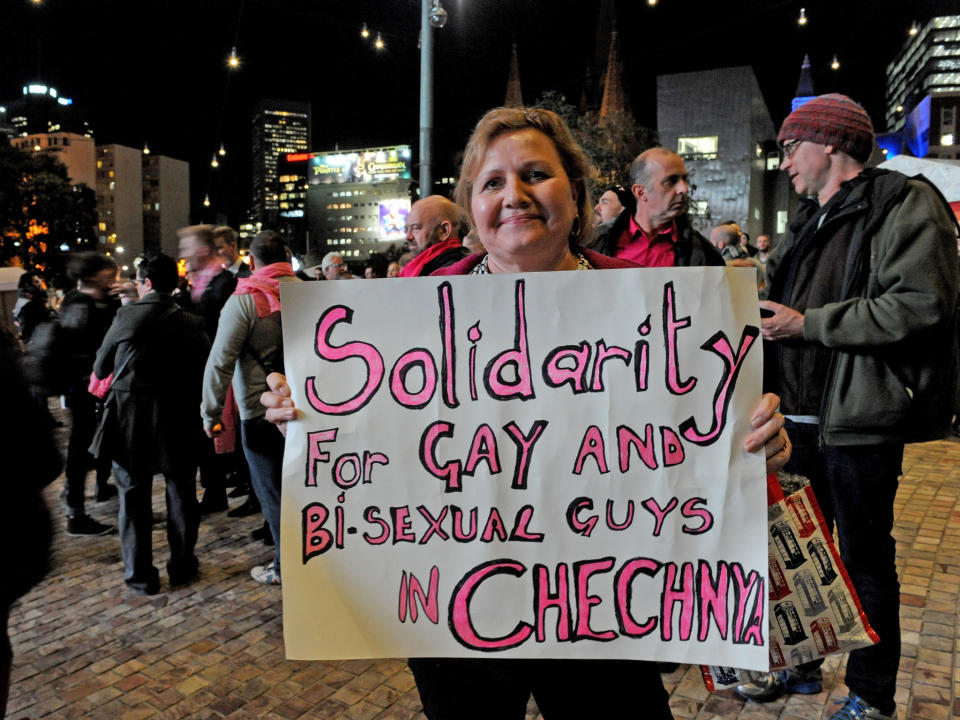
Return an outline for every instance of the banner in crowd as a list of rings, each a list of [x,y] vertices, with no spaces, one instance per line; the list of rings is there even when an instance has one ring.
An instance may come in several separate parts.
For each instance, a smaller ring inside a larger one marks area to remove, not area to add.
[[[666,270],[618,270],[282,284],[286,371],[300,418],[288,425],[283,477],[282,536],[284,633],[288,658],[297,659],[445,656],[636,658],[766,669],[768,661],[766,490],[763,453],[742,450],[760,394],[762,362],[755,274],[741,267]]]

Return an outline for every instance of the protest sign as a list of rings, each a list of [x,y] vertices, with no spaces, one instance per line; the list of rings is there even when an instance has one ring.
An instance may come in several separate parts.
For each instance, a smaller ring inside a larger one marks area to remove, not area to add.
[[[284,627],[287,656],[296,659],[438,656],[637,658],[767,668],[766,491],[763,453],[742,450],[760,394],[761,354],[755,275],[749,268],[621,270],[282,284],[286,370],[300,419],[288,425],[283,475],[282,532]]]

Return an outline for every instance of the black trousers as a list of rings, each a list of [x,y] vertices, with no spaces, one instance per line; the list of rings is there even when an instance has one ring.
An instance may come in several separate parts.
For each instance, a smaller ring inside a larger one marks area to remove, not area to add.
[[[144,473],[132,474],[115,461],[113,468],[119,491],[118,525],[121,543],[121,552],[125,567],[124,579],[128,586],[140,590],[155,590],[159,585],[159,573],[152,561],[152,474]],[[171,578],[183,577],[196,568],[197,561],[194,552],[197,539],[200,516],[196,493],[196,467],[192,466],[164,476],[166,485],[167,537],[170,553],[167,569]]]
[[[414,675],[426,716],[431,720],[523,720],[529,698],[532,694],[545,720],[583,720],[589,718],[643,718],[647,720],[672,720],[668,698],[655,663],[620,660],[516,660],[477,658],[410,658],[407,663]]]

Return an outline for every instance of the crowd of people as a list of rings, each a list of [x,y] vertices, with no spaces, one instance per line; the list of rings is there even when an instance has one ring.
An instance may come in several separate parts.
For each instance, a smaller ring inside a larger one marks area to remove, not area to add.
[[[745,265],[757,269],[766,347],[765,388],[742,447],[765,454],[769,472],[782,468],[808,477],[827,521],[838,533],[840,553],[880,643],[851,654],[845,679],[850,691],[835,720],[887,720],[895,715],[894,691],[899,655],[898,595],[892,513],[904,443],[947,435],[956,408],[958,271],[955,221],[934,187],[920,179],[865,167],[875,141],[869,116],[848,97],[828,94],[791,112],[779,132],[782,166],[805,204],[776,248],[761,234],[754,245],[734,221],[721,222],[706,238],[695,229],[688,214],[691,185],[683,158],[665,147],[642,152],[629,167],[630,187],[607,187],[590,198],[591,163],[557,114],[538,108],[497,108],[481,118],[466,147],[454,199],[431,195],[414,202],[408,214],[406,263],[370,263],[365,278],[598,270],[610,268]],[[113,529],[85,512],[86,475],[97,467],[97,501],[119,492],[118,530],[127,586],[148,596],[162,589],[151,546],[151,486],[155,474],[162,474],[166,485],[169,584],[195,582],[201,565],[194,551],[202,514],[227,510],[229,481],[246,487],[266,523],[261,535],[275,546],[272,562],[251,569],[254,581],[281,585],[280,488],[284,428],[297,417],[283,371],[280,284],[318,278],[329,282],[353,277],[341,256],[332,251],[297,276],[282,236],[264,231],[251,241],[248,265],[239,258],[236,235],[229,229],[201,225],[180,229],[179,255],[186,261],[187,279],[178,277],[175,259],[160,255],[142,260],[133,283],[117,283],[115,263],[100,254],[75,258],[71,270],[77,283],[52,321],[35,277],[23,281],[21,333],[27,343],[28,397],[40,424],[48,395],[63,394],[72,413],[64,498],[68,534],[93,536]],[[522,718],[531,693],[545,719],[631,715],[641,702],[646,717],[672,717],[656,664],[620,660],[507,660],[486,658],[411,658],[409,662],[428,718]],[[738,687],[741,696],[762,703],[787,692],[816,693],[823,687],[818,663],[810,663]],[[67,377],[54,378],[52,357],[70,347]],[[56,467],[37,476],[36,492],[56,475]],[[198,472],[204,495],[197,500]]]

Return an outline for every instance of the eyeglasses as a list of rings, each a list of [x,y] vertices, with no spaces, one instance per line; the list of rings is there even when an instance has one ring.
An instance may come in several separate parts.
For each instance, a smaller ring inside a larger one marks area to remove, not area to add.
[[[791,159],[799,146],[804,141],[799,139],[795,139],[784,142],[781,146],[781,161],[785,159]]]

